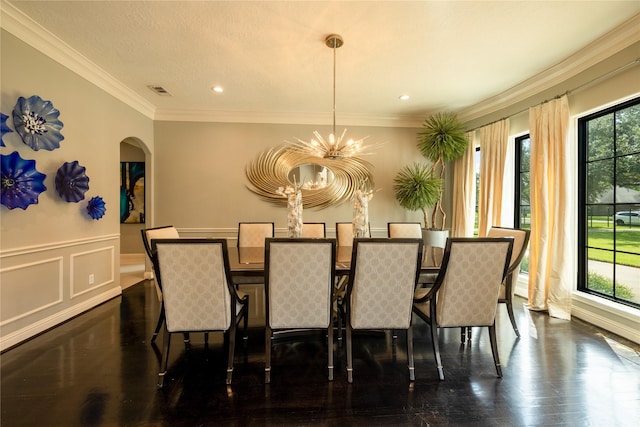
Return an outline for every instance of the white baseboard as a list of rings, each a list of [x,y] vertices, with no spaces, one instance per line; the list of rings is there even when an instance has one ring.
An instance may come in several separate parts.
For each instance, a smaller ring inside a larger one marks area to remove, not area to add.
[[[592,295],[582,292],[575,291],[572,296],[572,302],[571,315],[582,320],[636,343],[640,344],[640,310],[639,310]],[[524,278],[519,279],[516,285],[515,294],[526,299],[528,298],[528,284],[525,276],[521,276]]]

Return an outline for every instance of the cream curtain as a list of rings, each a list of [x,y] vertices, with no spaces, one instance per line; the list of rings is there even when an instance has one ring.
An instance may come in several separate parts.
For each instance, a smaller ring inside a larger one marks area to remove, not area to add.
[[[531,216],[531,231],[529,257],[529,285],[528,298],[529,308],[533,310],[548,310],[550,316],[569,320],[571,316],[571,293],[574,286],[576,271],[575,259],[571,256],[575,251],[575,211],[575,185],[576,157],[569,143],[569,111],[567,95],[560,98],[529,109],[529,119],[531,143],[530,188]]]
[[[474,230],[476,189],[475,176],[475,131],[466,133],[469,143],[463,156],[457,159],[453,163],[453,218],[451,230],[452,237],[472,237]]]
[[[486,236],[492,225],[501,225],[501,219],[506,158],[509,135],[509,119],[505,119],[498,122],[480,128],[480,155],[479,182],[478,219],[479,223],[478,228],[479,236]]]

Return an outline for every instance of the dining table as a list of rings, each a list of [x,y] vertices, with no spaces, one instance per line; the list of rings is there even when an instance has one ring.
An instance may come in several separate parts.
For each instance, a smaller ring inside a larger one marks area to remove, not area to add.
[[[264,263],[265,247],[235,247],[229,246],[228,251],[230,268],[232,276],[264,276]],[[352,246],[336,246],[336,265],[335,270],[337,276],[344,276],[350,273],[351,264]],[[421,274],[437,274],[439,271],[439,267],[424,263],[421,267]]]

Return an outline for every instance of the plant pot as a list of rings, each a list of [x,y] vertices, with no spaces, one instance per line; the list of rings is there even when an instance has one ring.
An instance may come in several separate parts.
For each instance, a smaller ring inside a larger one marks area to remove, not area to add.
[[[449,230],[432,230],[422,228],[422,236],[424,243],[425,247],[429,247],[444,248],[449,234]]]
[[[440,266],[443,258],[444,250],[449,233],[449,230],[432,230],[423,228],[422,233],[424,245],[423,254],[423,264],[427,266]]]

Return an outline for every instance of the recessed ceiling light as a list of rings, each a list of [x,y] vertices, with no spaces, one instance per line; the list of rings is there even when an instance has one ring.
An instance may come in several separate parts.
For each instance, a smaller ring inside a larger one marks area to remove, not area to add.
[[[399,99],[405,101],[403,100],[407,100],[411,97],[408,95],[403,95],[399,96]]]
[[[213,91],[217,93],[221,93],[225,90],[220,86],[214,86],[210,89]]]

